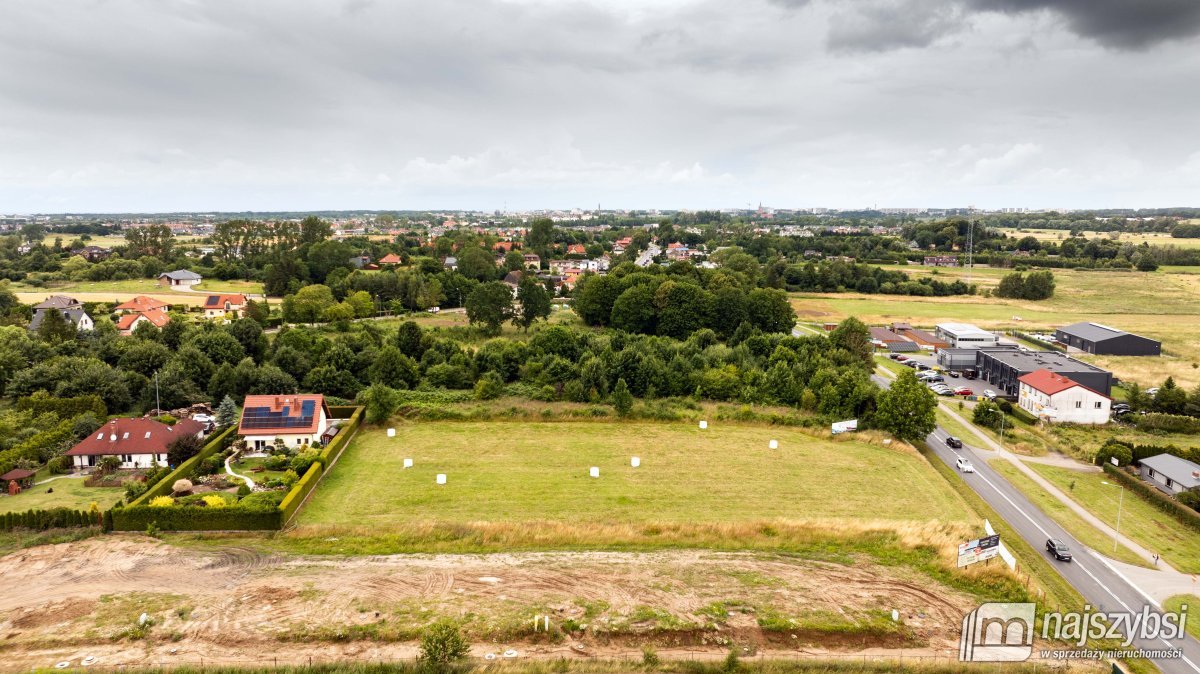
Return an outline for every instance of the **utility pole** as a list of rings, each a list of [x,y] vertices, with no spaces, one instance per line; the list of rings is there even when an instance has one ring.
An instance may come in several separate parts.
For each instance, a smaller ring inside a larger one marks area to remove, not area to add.
[[[156,408],[159,412],[160,416],[162,411],[161,406],[159,386],[158,372],[156,369],[155,374],[156,400]]]
[[[968,287],[971,283],[973,266],[973,233],[975,221],[970,219],[968,229],[967,242],[966,251],[967,281]]]

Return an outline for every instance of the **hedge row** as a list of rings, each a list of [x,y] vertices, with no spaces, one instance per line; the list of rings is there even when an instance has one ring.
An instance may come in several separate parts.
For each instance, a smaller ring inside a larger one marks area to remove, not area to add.
[[[118,531],[145,531],[152,525],[159,529],[169,531],[244,530],[278,530],[281,526],[281,511],[277,508],[258,510],[251,510],[235,506],[222,508],[187,506],[158,507],[143,505],[135,505],[112,509],[112,529]]]
[[[323,472],[322,463],[314,462],[283,499],[279,506],[279,511],[281,512],[280,525],[284,526],[288,523],[313,489],[318,483]]]
[[[353,407],[351,408],[331,408],[331,415],[335,410],[353,410],[349,416],[349,422],[343,425],[338,433],[330,443],[322,451],[318,459],[322,465],[324,469],[329,469],[348,443],[350,438],[358,428],[364,411],[364,407]]]
[[[1138,430],[1149,431],[1160,431],[1168,433],[1191,434],[1200,433],[1200,419],[1188,416],[1157,413],[1136,416],[1136,425]]]
[[[102,525],[100,512],[91,512],[60,507],[46,510],[31,510],[23,512],[11,512],[0,515],[0,530],[9,531],[16,529],[45,530],[50,529],[88,527]]]
[[[1139,478],[1132,475],[1125,471],[1106,463],[1102,467],[1105,472],[1131,490],[1139,494],[1157,508],[1190,528],[1200,532],[1200,513],[1180,503]]]
[[[170,495],[175,482],[180,479],[190,478],[200,462],[216,453],[223,451],[231,445],[236,438],[236,426],[232,426],[213,437],[201,450],[198,454],[185,461],[145,491],[142,495],[130,502],[129,506],[137,506],[144,505],[156,496]]]

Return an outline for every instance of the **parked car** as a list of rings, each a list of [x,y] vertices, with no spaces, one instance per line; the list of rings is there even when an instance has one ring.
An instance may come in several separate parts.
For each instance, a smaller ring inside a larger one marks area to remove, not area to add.
[[[888,354],[888,357],[893,360],[898,360],[899,358],[899,354],[895,353],[892,353]]]
[[[968,369],[963,371],[963,377],[969,380],[973,380],[977,379],[978,375],[977,371],[973,369]]]
[[[993,390],[987,389],[982,393],[982,397],[990,401],[994,401],[997,397],[997,393]]]
[[[951,396],[955,395],[953,389],[946,387],[942,387],[934,390],[936,394],[943,396]]]
[[[959,457],[955,463],[956,468],[963,473],[974,473],[975,470],[971,462],[965,458]]]
[[[962,441],[956,437],[952,436],[948,436],[945,441],[945,443],[949,448],[954,449],[961,449],[963,445]]]
[[[969,396],[974,394],[974,391],[969,387],[964,386],[960,386],[953,391],[957,395]]]
[[[1046,549],[1054,558],[1060,561],[1068,562],[1072,561],[1072,554],[1067,545],[1057,539],[1051,538],[1046,541]]]
[[[908,367],[916,369],[918,368],[918,363],[915,361],[910,359],[910,360],[905,361],[903,364]]]
[[[915,368],[919,371],[927,371],[932,369],[931,366],[921,363],[917,363]]]
[[[949,370],[946,374],[951,377],[954,378],[958,378],[961,376],[961,372],[960,372],[956,370]]]
[[[1159,387],[1150,387],[1152,388],[1145,389],[1144,392],[1146,395],[1152,398],[1156,396],[1159,391]]]
[[[207,424],[211,423],[215,421],[215,417],[211,415],[200,413],[194,414],[191,418],[195,421],[199,422],[203,424]]]
[[[934,374],[936,375],[926,378],[925,381],[927,383],[941,383],[945,381],[943,376]]]
[[[1112,405],[1111,410],[1114,413],[1123,413],[1128,412],[1132,409],[1130,405],[1126,403],[1117,403]]]
[[[892,355],[896,361],[903,362],[907,361],[910,359],[906,356],[901,354],[892,354]]]

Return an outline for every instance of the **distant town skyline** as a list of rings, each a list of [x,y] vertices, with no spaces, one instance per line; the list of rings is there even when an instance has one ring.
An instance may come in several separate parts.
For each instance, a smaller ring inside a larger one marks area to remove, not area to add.
[[[115,213],[350,210],[508,210],[592,208],[689,210],[749,207],[861,209],[870,207],[1086,209],[1190,206],[1200,200],[1200,52],[1200,3],[1189,0],[750,0],[738,4],[709,0],[500,0],[285,2],[68,1],[10,5],[0,36],[0,213]]]

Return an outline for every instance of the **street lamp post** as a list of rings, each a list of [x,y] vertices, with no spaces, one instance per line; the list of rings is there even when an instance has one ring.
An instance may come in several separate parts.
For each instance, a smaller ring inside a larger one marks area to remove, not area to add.
[[[1005,413],[997,407],[996,407],[991,410],[1000,416],[1000,428],[999,445],[1002,452],[1003,450],[1004,435],[1005,425]]]
[[[1123,500],[1124,488],[1119,485],[1113,484],[1106,481],[1101,481],[1104,485],[1117,487],[1120,491],[1118,510],[1116,526],[1114,533],[1114,545],[1113,549],[1114,555],[1117,551],[1120,525],[1123,507]]]

